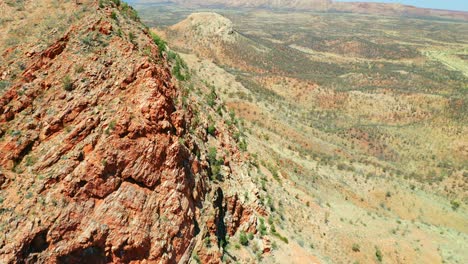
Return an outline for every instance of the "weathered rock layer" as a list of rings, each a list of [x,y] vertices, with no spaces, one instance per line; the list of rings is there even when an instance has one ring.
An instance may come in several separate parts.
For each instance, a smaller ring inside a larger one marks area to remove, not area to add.
[[[0,69],[9,86],[0,96],[0,197],[1,201],[0,222],[3,234],[0,238],[0,263],[93,263],[142,261],[172,263],[190,256],[195,244],[207,226],[203,221],[214,222],[213,233],[219,235],[232,234],[244,223],[256,225],[252,209],[247,208],[221,189],[212,191],[204,142],[188,131],[193,114],[190,109],[183,109],[176,103],[179,92],[171,76],[168,63],[160,54],[147,29],[138,21],[130,7],[110,1],[77,1],[72,8],[87,5],[89,10],[80,16],[75,16],[63,36],[41,51],[24,50],[20,44],[3,52],[3,58],[12,58],[11,53],[20,54],[11,61],[24,60],[24,69],[13,77],[6,62]],[[202,217],[201,210],[214,212],[212,218]],[[220,253],[207,260],[218,263]],[[26,1],[25,8],[33,7],[31,1]]]

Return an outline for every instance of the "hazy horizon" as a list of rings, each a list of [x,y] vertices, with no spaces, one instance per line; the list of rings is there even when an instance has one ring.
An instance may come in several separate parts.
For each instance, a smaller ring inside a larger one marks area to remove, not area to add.
[[[357,0],[335,0],[335,2],[370,2],[393,3],[397,3],[419,7],[425,8],[440,9],[460,11],[468,11],[468,1],[462,0],[443,1],[437,0],[365,0],[361,1]]]
[[[370,2],[393,3],[397,3],[419,7],[424,8],[440,9],[460,11],[464,11],[468,12],[468,1],[462,0],[441,1],[439,0],[334,0],[334,2]],[[141,1],[139,0],[125,0],[126,2],[131,3],[136,3]],[[167,0],[168,2],[171,0]]]

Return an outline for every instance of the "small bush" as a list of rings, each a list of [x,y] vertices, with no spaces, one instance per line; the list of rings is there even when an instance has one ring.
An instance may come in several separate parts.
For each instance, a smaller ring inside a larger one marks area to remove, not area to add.
[[[84,72],[84,66],[82,65],[80,65],[76,67],[75,70],[76,73],[80,73]]]
[[[210,147],[208,151],[208,161],[213,164],[217,162],[217,152],[216,147]]]
[[[217,95],[215,91],[215,88],[213,87],[211,87],[211,90],[207,97],[207,102],[210,107],[213,107],[216,103]]]
[[[285,243],[288,244],[289,242],[287,238],[282,236],[282,235],[278,233],[274,225],[271,225],[270,230],[271,234],[275,236]],[[283,216],[280,217],[283,218]]]
[[[452,208],[454,211],[458,209],[460,206],[460,202],[456,201],[457,200],[452,200],[450,203]]]
[[[128,35],[130,42],[133,42],[131,43],[135,44],[134,41],[136,38],[136,37],[131,31]]]
[[[212,180],[216,179],[218,180],[222,180],[222,176],[220,172],[221,170],[221,165],[223,162],[222,160],[218,160],[217,157],[217,151],[215,147],[210,147],[208,153],[208,159],[211,169]]]
[[[272,245],[272,250],[277,250],[278,248],[278,246],[276,242],[274,241],[273,240],[271,247]]]
[[[165,52],[167,49],[167,43],[156,34],[152,32],[150,32],[150,35],[154,42],[158,47],[160,55],[161,57],[164,51]]]
[[[289,243],[289,240],[285,237],[281,235],[278,233],[273,233],[273,235],[274,235],[282,241],[287,244]]]
[[[352,245],[352,250],[355,252],[360,252],[360,246],[359,245],[355,243],[355,244]]]
[[[244,152],[248,151],[247,150],[247,144],[245,140],[246,139],[243,139],[239,141],[239,149]]]
[[[36,161],[36,159],[30,156],[27,156],[25,159],[25,166],[29,167],[33,165],[34,165],[34,164]]]
[[[216,129],[214,125],[213,124],[209,126],[208,125],[207,132],[207,133],[213,136],[215,136]]]
[[[263,236],[267,234],[267,229],[265,225],[264,219],[262,218],[258,219],[260,220],[260,234]]]
[[[175,62],[172,69],[172,74],[180,81],[185,81],[189,79],[190,79],[190,75],[187,64],[182,59],[177,53],[170,51],[168,51],[168,57],[169,61],[174,62]],[[163,49],[166,50],[166,48]],[[165,48],[165,43],[164,46]]]
[[[172,51],[168,51],[167,56],[168,56],[168,60],[170,61],[174,61],[178,55],[176,55],[178,54]]]
[[[204,242],[206,246],[206,247],[210,248],[211,246],[211,241],[210,237],[205,237]]]
[[[122,2],[121,4],[123,13],[124,13],[131,19],[138,22],[140,19],[137,11],[127,4],[128,3]]]
[[[378,247],[376,247],[375,250],[376,250],[375,255],[378,261],[381,262],[382,262],[383,258],[383,254],[382,253]]]
[[[117,14],[113,11],[112,10],[111,17],[112,19],[117,20]]]
[[[10,85],[11,84],[7,81],[0,81],[0,91],[3,90],[7,89]]]
[[[197,254],[196,252],[193,256],[194,261],[199,264],[201,264],[201,260]]]
[[[64,90],[68,91],[72,91],[73,89],[73,83],[70,77],[70,75],[69,77],[68,75],[64,77],[62,81],[62,85]]]
[[[249,241],[245,232],[241,232],[240,234],[239,241],[241,245],[246,246],[249,244]]]
[[[112,120],[109,124],[106,130],[105,131],[106,134],[108,134],[115,129],[116,123],[116,121]]]
[[[112,120],[109,124],[109,129],[114,130],[116,125],[116,121]]]

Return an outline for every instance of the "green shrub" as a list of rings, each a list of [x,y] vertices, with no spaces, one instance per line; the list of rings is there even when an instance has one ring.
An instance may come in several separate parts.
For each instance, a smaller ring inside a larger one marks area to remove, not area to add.
[[[190,74],[188,72],[188,67],[187,65],[182,59],[179,55],[173,52],[169,52],[168,58],[169,57],[174,58],[169,60],[171,61],[175,61],[175,65],[173,66],[172,73],[179,81],[185,81],[189,79],[190,78]]]
[[[452,200],[450,203],[452,208],[454,211],[458,209],[460,206],[460,202],[456,201],[457,200]]]
[[[208,151],[208,161],[211,163],[216,163],[217,161],[217,152],[216,147],[210,147]]]
[[[260,223],[260,234],[263,236],[267,234],[267,229],[265,225],[264,219],[262,218],[259,219]]]
[[[111,17],[112,19],[117,20],[117,14],[113,11],[112,10]]]
[[[210,237],[205,237],[204,242],[206,246],[206,247],[210,248],[211,246],[211,241]]]
[[[274,224],[271,224],[270,229],[271,233],[273,234],[277,232],[276,228]]]
[[[84,72],[84,66],[82,65],[78,65],[80,66],[76,66],[75,71],[76,73],[80,73]]]
[[[194,253],[193,258],[196,263],[201,264],[201,260],[197,254],[198,253]]]
[[[274,240],[271,245],[272,246],[272,250],[277,250],[278,248],[278,246],[276,242]]]
[[[273,233],[274,237],[275,236],[285,243],[288,244],[289,242],[287,238],[283,236],[278,233]]]
[[[220,166],[223,162],[222,160],[218,160],[217,157],[217,151],[215,147],[210,147],[208,153],[208,159],[211,169],[212,180],[216,179],[218,180],[222,180],[220,170],[221,172],[221,166]]]
[[[245,140],[246,139],[242,139],[239,143],[239,149],[242,151],[246,152],[247,150],[247,144]]]
[[[178,55],[178,54],[170,50],[167,52],[168,58],[169,61],[174,61]]]
[[[131,19],[138,22],[140,19],[137,11],[127,4],[128,3],[122,2],[121,4],[121,8],[124,14],[125,14]]]
[[[354,245],[353,243],[352,250],[355,252],[360,252],[360,246],[359,245],[355,243]]]
[[[161,57],[164,51],[165,52],[167,49],[167,43],[156,34],[154,32],[150,32],[150,35],[154,42],[158,47],[160,55]]]
[[[109,124],[106,130],[105,131],[106,134],[108,134],[115,129],[116,123],[116,121],[112,120]]]
[[[69,77],[68,75],[64,77],[62,81],[62,85],[64,90],[68,91],[72,91],[73,89],[73,83],[70,77],[70,75]]]
[[[241,245],[246,246],[249,244],[249,241],[245,232],[242,231],[240,234],[239,241]]]
[[[0,81],[0,91],[6,89],[10,86],[10,83],[7,81]]]
[[[33,165],[35,165],[33,164],[37,161],[36,160],[35,158],[31,156],[27,156],[25,159],[25,166],[29,167]]]
[[[274,225],[271,225],[270,230],[271,234],[275,236],[287,244],[289,243],[288,239],[287,238],[282,236],[282,235],[278,233]]]
[[[131,43],[135,44],[134,41],[136,38],[136,36],[132,33],[134,32],[130,32],[128,35],[130,42],[133,42]]]
[[[375,255],[378,261],[381,262],[382,262],[383,258],[383,254],[382,253],[378,247],[376,247],[375,250],[376,250]]]
[[[212,125],[209,125],[207,129],[207,133],[213,136],[215,136],[216,129],[214,125],[215,124],[210,124]]]
[[[207,104],[211,107],[213,107],[214,106],[216,102],[215,101],[217,97],[217,95],[215,91],[215,89],[212,85],[210,88],[210,92],[207,97]]]

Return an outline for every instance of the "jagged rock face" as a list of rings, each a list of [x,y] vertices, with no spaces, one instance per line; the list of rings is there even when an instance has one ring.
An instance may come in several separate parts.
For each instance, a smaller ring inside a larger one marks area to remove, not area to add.
[[[191,253],[193,240],[202,224],[198,222],[205,195],[210,189],[207,172],[208,164],[192,153],[196,150],[203,153],[204,147],[197,145],[187,129],[190,118],[190,111],[179,110],[175,102],[178,92],[174,84],[166,61],[161,57],[146,28],[129,18],[125,10],[109,2],[99,8],[97,1],[81,1],[75,5],[88,4],[92,10],[75,19],[62,37],[42,51],[28,51],[16,58],[25,62],[24,70],[16,77],[10,78],[10,88],[0,94],[0,197],[1,201],[0,222],[4,234],[0,238],[0,262],[94,263],[138,261],[142,260],[172,263]],[[235,222],[229,224],[230,232],[240,226],[239,219],[245,209],[233,209]],[[2,53],[4,58],[16,51],[14,47]],[[8,65],[2,65],[3,76],[8,76]]]

